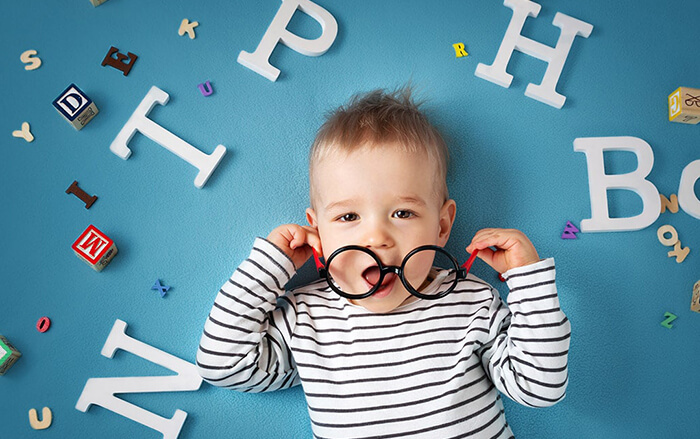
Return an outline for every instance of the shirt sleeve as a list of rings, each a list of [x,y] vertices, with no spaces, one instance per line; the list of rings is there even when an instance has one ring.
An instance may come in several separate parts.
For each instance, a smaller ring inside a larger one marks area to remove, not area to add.
[[[568,355],[570,339],[570,322],[561,310],[556,288],[554,259],[549,258],[527,266],[512,269],[502,275],[509,287],[508,306],[503,303],[497,291],[493,289],[494,299],[491,305],[489,327],[489,342],[480,349],[482,363],[487,373],[499,391],[518,403],[534,407],[549,407],[564,398],[568,380]]]
[[[294,264],[282,251],[269,241],[257,237],[249,257],[237,268],[229,280],[222,286],[206,321],[197,354],[196,365],[203,379],[213,385],[248,392],[261,392],[288,388],[300,383],[293,358],[287,343],[294,329],[295,315],[295,305],[285,294],[284,286],[295,272]]]

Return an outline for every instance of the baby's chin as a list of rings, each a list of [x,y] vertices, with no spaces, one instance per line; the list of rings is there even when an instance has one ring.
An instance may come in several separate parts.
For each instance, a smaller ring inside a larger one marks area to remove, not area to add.
[[[351,300],[352,303],[362,307],[373,313],[382,314],[389,313],[399,307],[417,300],[417,298],[401,288],[402,291],[395,291],[391,294],[382,298],[376,298],[372,297],[356,300]]]

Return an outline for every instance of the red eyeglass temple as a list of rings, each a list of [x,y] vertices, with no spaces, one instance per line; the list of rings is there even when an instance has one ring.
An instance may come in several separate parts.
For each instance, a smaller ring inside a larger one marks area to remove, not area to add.
[[[478,253],[478,249],[472,252],[469,258],[462,266],[463,269],[464,267],[468,273],[474,261],[475,260]]]
[[[317,271],[321,269],[321,268],[325,268],[323,264],[322,262],[321,264],[320,258],[318,255],[318,254],[314,248],[312,246],[312,250],[316,266]]]

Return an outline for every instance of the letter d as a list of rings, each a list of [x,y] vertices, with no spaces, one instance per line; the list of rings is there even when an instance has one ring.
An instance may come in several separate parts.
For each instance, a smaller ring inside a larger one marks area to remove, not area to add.
[[[653,151],[650,145],[642,139],[631,137],[600,137],[596,138],[578,138],[574,140],[574,151],[585,152],[587,161],[592,218],[581,220],[581,231],[586,232],[615,231],[631,231],[638,230],[648,227],[659,217],[661,205],[659,193],[655,185],[646,179],[653,167]],[[609,218],[607,193],[607,189],[623,189],[632,191],[638,194],[643,202],[643,209],[641,214],[632,217],[622,218]],[[613,175],[605,174],[603,153],[607,150],[617,150],[634,152],[637,157],[638,167],[631,173]]]
[[[73,114],[81,107],[83,103],[83,99],[78,93],[72,93],[67,95],[62,99],[61,99],[60,103],[70,110],[71,114]],[[68,98],[72,98],[76,103],[76,105],[72,105]]]

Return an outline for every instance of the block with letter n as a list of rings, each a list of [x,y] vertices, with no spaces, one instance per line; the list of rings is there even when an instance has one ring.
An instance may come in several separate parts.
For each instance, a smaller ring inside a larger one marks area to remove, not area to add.
[[[88,227],[73,244],[72,247],[77,256],[81,258],[96,271],[101,271],[113,258],[117,253],[117,248],[112,239],[107,236],[93,225],[89,225]]]
[[[77,130],[82,129],[99,111],[92,100],[74,84],[70,84],[53,102],[53,105],[60,114]]]

